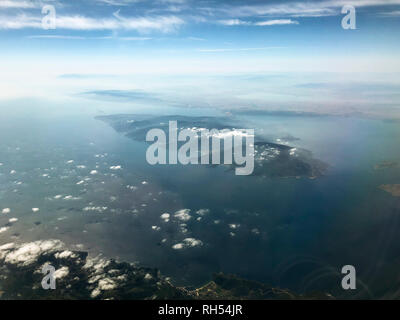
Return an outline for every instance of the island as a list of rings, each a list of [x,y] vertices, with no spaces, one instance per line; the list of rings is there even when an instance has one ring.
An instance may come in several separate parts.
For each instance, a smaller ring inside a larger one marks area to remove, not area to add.
[[[387,185],[383,185],[379,186],[379,188],[389,193],[393,196],[396,197],[400,197],[400,184],[385,184]]]

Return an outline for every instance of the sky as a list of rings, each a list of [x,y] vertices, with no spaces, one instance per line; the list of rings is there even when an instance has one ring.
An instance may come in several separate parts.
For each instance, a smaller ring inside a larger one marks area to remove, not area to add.
[[[254,108],[315,111],[323,106],[323,112],[342,112],[346,105],[351,112],[379,113],[377,108],[391,114],[396,114],[399,105],[400,71],[399,46],[400,0],[324,0],[320,1],[234,0],[153,0],[0,0],[0,102],[4,105],[11,100],[32,99],[57,99],[64,104],[72,99],[106,100],[111,104],[118,102],[125,103],[144,99],[145,94],[152,102],[156,100],[180,106],[213,106],[225,109]],[[356,29],[342,29],[342,20],[345,15],[341,12],[344,5],[354,5],[356,12]],[[48,5],[55,8],[55,29],[43,29],[42,20],[48,13]]]

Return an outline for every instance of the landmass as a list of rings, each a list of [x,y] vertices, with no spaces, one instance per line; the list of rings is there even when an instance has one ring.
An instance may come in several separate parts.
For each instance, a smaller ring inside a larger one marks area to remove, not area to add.
[[[192,289],[174,286],[169,278],[164,277],[157,269],[144,267],[136,263],[119,262],[112,259],[96,258],[89,257],[87,252],[81,251],[71,251],[65,248],[65,244],[58,240],[50,239],[18,244],[10,243],[0,246],[0,298],[4,300],[13,299],[32,299],[39,300],[43,299],[72,300],[78,299],[89,300],[156,300],[172,299],[176,300],[213,299],[334,299],[331,295],[324,293],[318,293],[306,295],[296,294],[288,290],[276,288],[257,282],[242,279],[233,275],[215,274],[212,281],[197,289]],[[56,289],[43,290],[42,281],[45,276],[42,272],[44,266],[53,266],[55,270],[53,274],[56,281]]]
[[[313,179],[324,174],[329,166],[324,162],[314,158],[311,151],[293,147],[288,145],[266,140],[256,132],[254,141],[254,170],[253,175],[263,177],[296,178],[300,178],[304,177]],[[120,115],[98,116],[97,119],[105,122],[117,131],[134,140],[144,142],[146,141],[146,134],[150,129],[158,128],[168,133],[169,125],[169,121],[177,121],[179,130],[185,129],[198,130],[209,129],[226,130],[235,130],[235,128],[243,128],[247,127],[236,118],[212,117],[168,116],[132,115]],[[292,142],[300,139],[287,135],[287,142]],[[232,165],[228,165],[228,171],[232,171],[238,166]]]
[[[389,193],[393,196],[396,197],[400,197],[400,184],[386,184],[388,185],[383,185],[379,186],[379,188]]]
[[[259,282],[246,280],[233,275],[218,273],[213,276],[213,280],[201,287],[192,291],[191,293],[196,299],[209,300],[217,300],[221,299],[234,300],[246,299],[247,300],[289,300],[312,299],[325,299],[329,300],[334,298],[333,296],[327,293],[322,293],[298,294],[286,289],[275,288]]]
[[[375,171],[376,170],[380,170],[390,168],[398,168],[400,165],[398,162],[392,161],[382,161],[374,166]]]

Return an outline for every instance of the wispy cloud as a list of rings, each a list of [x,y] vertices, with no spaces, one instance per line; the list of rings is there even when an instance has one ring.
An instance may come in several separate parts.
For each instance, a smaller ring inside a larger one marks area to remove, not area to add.
[[[187,40],[198,41],[205,41],[206,39],[198,37],[189,36],[188,38],[187,36]]]
[[[79,36],[58,35],[32,35],[34,36],[29,36],[26,38],[35,39],[58,39],[69,40],[67,39],[76,40],[85,40],[88,38]]]
[[[122,17],[116,12],[112,18],[92,18],[80,15],[70,16],[57,16],[56,23],[56,29],[81,30],[85,30],[89,31],[96,30],[135,30],[139,32],[144,32],[157,31],[166,33],[174,31],[185,22],[181,18],[174,16],[140,17],[128,18]],[[0,29],[5,29],[42,28],[41,18],[36,16],[31,16],[24,14],[13,17],[9,16],[4,16],[0,17]]]
[[[25,14],[21,14],[14,17],[8,16],[0,16],[0,29],[13,29],[34,28],[42,28],[42,26],[41,19],[37,17],[29,16]]]
[[[159,2],[164,3],[169,3],[178,4],[182,4],[186,3],[187,0],[158,0]]]
[[[219,20],[218,23],[223,25],[230,26],[247,25],[248,25],[248,22],[238,19],[228,19],[226,20]]]
[[[399,17],[400,15],[400,10],[396,10],[394,11],[387,12],[383,12],[379,15],[383,16],[390,17]]]
[[[199,49],[196,51],[201,52],[231,52],[250,51],[267,50],[276,49],[280,49],[285,47],[259,47],[257,48],[223,48],[205,49]]]
[[[142,41],[151,40],[154,38],[146,37],[117,37],[119,38],[114,38],[118,40],[129,41]]]
[[[73,40],[111,40],[132,41],[142,41],[151,40],[154,38],[148,37],[116,37],[112,36],[94,37],[79,36],[63,35],[30,35],[32,36],[27,36],[27,38],[34,39],[52,39]]]
[[[140,0],[95,0],[96,2],[101,3],[108,5],[115,6],[128,6],[134,3],[142,1]]]
[[[37,3],[35,2],[23,0],[22,1],[18,0],[1,0],[0,3],[0,9],[3,8],[19,8],[24,9],[33,8],[37,7]]]
[[[238,26],[242,25],[253,26],[268,26],[279,25],[283,25],[300,24],[298,23],[300,22],[289,19],[280,19],[268,20],[256,22],[245,21],[238,19],[230,19],[226,20],[219,20],[218,23],[223,25],[230,26]]]
[[[238,17],[263,16],[273,16],[280,17],[284,16],[293,17],[312,17],[331,16],[340,14],[340,9],[345,5],[352,5],[356,7],[388,6],[395,5],[400,5],[400,0],[326,0],[328,1],[293,2],[289,2],[278,4],[235,5],[224,5],[214,10],[214,12],[217,10],[223,14]],[[206,7],[204,11],[208,11]]]
[[[233,6],[225,6],[220,8],[221,14],[239,17],[267,16],[280,16],[303,17],[307,17],[326,16],[333,15],[338,12],[332,8],[328,6],[324,6],[320,4],[312,3],[301,3],[291,2],[293,3],[281,4],[251,5]]]
[[[259,26],[265,26],[280,25],[284,25],[299,24],[299,22],[289,19],[277,19],[275,20],[270,20],[262,21],[255,23],[254,24],[254,25]]]

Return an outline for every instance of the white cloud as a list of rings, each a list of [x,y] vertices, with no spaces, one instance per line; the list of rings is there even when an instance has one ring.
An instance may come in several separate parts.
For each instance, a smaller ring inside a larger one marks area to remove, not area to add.
[[[25,14],[21,14],[14,17],[10,16],[1,16],[0,19],[0,29],[13,29],[34,28],[42,28],[42,26],[41,19],[37,17],[29,16]]]
[[[284,25],[299,24],[298,22],[290,19],[278,19],[276,20],[268,20],[255,23],[254,25],[259,26],[265,26],[280,25]]]
[[[196,211],[196,215],[197,214],[201,216],[203,216],[209,213],[211,211],[208,209],[198,209],[200,210]]]
[[[96,288],[91,292],[91,297],[94,298],[96,298],[99,294],[100,296],[101,292],[100,289]]]
[[[181,242],[183,243],[178,243],[172,246],[172,249],[177,250],[196,247],[204,245],[202,244],[204,243],[200,240],[193,238],[186,238]]]
[[[82,198],[78,197],[75,197],[71,195],[68,195],[64,197],[63,200],[79,200]]]
[[[117,286],[117,284],[112,279],[108,278],[102,278],[104,279],[99,280],[98,284],[98,288],[101,290],[111,290],[116,288]]]
[[[184,244],[189,247],[194,247],[203,245],[202,241],[194,238],[187,238],[183,240]]]
[[[54,278],[59,279],[66,277],[69,273],[69,268],[65,266],[64,266],[59,269],[57,269],[54,273]]]
[[[110,18],[93,18],[80,15],[66,16],[57,16],[56,23],[56,29],[77,30],[95,31],[98,30],[134,30],[140,32],[147,32],[156,31],[165,33],[172,32],[178,29],[184,22],[181,18],[174,16],[165,16],[143,17],[126,18],[119,15],[119,13],[114,13],[114,16]],[[42,29],[42,17],[38,16],[32,16],[24,14],[22,14],[15,16],[0,16],[0,29],[18,29],[29,28]]]
[[[31,1],[27,1],[23,0],[24,1],[16,0],[1,0],[0,3],[0,9],[3,8],[15,8],[24,9],[33,8],[37,7],[37,3],[35,3]]]
[[[57,259],[76,258],[77,256],[77,255],[73,253],[73,252],[69,250],[64,250],[66,251],[58,252],[54,255]]]
[[[160,216],[163,221],[164,219],[164,222],[169,222],[170,216],[170,214],[168,213],[164,213]]]
[[[0,229],[0,233],[2,233],[8,230],[10,228],[8,227],[1,227]]]
[[[175,212],[174,217],[182,221],[187,221],[191,219],[190,213],[190,209],[182,209]]]
[[[268,50],[275,49],[280,49],[284,47],[260,47],[258,48],[224,48],[206,49],[199,49],[196,51],[201,52],[207,52],[211,53],[216,52],[231,52],[250,51]]]
[[[226,20],[219,20],[218,23],[223,25],[230,26],[244,25],[248,25],[250,23],[239,19],[228,19]]]
[[[381,13],[382,16],[389,17],[399,17],[400,15],[400,10],[394,10],[396,11],[385,12]]]
[[[133,3],[141,1],[139,0],[95,0],[98,2],[103,3],[108,5],[117,6],[127,6]]]
[[[85,208],[84,206],[83,211],[89,212],[87,211],[95,211],[101,213],[107,210],[109,208],[107,207],[103,207],[97,206],[99,207],[93,206],[91,207],[89,206],[86,207]]]
[[[255,228],[254,228],[250,231],[253,233],[257,235],[261,233],[260,232],[259,229]]]
[[[126,41],[142,41],[151,40],[154,38],[146,37],[120,37],[116,38],[109,38],[112,39]]]
[[[279,25],[283,25],[300,24],[298,23],[300,22],[289,19],[280,19],[270,20],[255,22],[246,21],[238,19],[230,19],[226,20],[219,20],[218,23],[227,26],[237,26],[241,25],[252,26],[268,26]]]
[[[395,5],[400,5],[400,0],[326,0],[328,1],[310,2],[294,2],[279,4],[250,5],[232,6],[224,6],[218,10],[222,12],[222,13],[237,17],[256,16],[280,16],[303,17],[312,17],[331,16],[341,14],[340,9],[345,5],[352,5],[356,7],[382,6]]]
[[[182,243],[178,243],[174,245],[171,247],[175,250],[180,250],[184,248],[184,245]]]
[[[352,5],[356,7],[382,6],[399,5],[400,5],[400,0],[326,0],[328,1],[323,1],[322,4],[327,5],[341,7],[345,5]]]
[[[42,241],[37,241],[29,243],[22,244],[17,247],[12,243],[7,244],[0,247],[0,259],[4,259],[6,263],[15,264],[25,266],[29,265],[35,262],[40,255],[58,250],[63,246],[62,242],[58,240],[46,240]]]
[[[171,3],[178,4],[182,4],[186,2],[186,0],[159,0],[160,2],[165,3]]]

